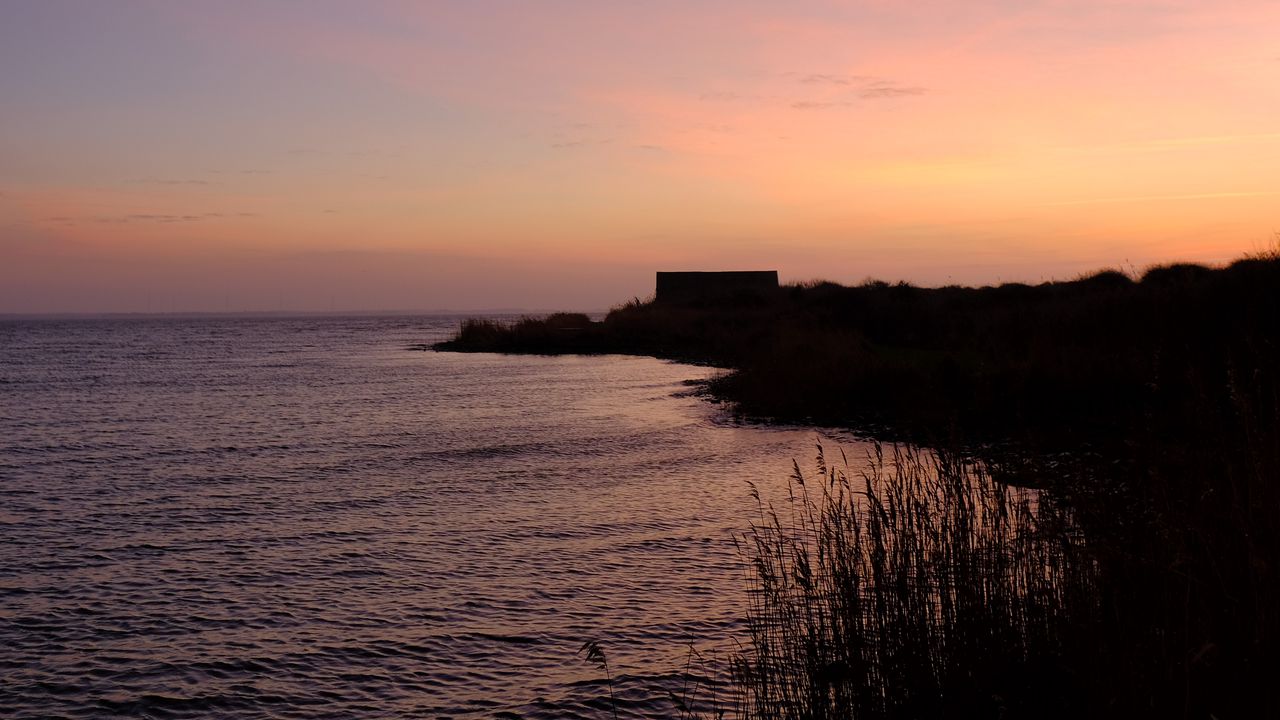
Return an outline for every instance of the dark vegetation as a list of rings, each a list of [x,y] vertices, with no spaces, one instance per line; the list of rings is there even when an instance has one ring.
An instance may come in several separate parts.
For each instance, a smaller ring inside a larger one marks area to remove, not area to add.
[[[996,483],[983,469],[951,456],[896,449],[887,458],[879,447],[855,478],[843,462],[827,467],[820,447],[816,472],[804,473],[797,464],[790,486],[791,502],[781,510],[763,505],[743,551],[755,567],[750,616],[751,649],[739,658],[740,716],[751,718],[990,718],[1009,717],[1072,718],[1092,716],[1089,697],[1106,697],[1114,678],[1092,672],[1082,677],[1072,663],[1095,652],[1096,633],[1106,628],[1097,593],[1097,572],[1070,509],[1035,491]]]
[[[1280,258],[1243,259],[1221,269],[1179,264],[1155,268],[1136,279],[1111,270],[1068,282],[976,288],[922,288],[873,282],[850,288],[824,283],[786,287],[776,295],[669,305],[634,301],[595,323],[580,314],[523,320],[510,327],[470,320],[444,349],[519,352],[623,352],[706,362],[729,368],[709,389],[750,415],[848,425],[950,451],[922,457],[910,452],[872,463],[872,482],[856,482],[824,465],[818,478],[796,473],[797,500],[776,519],[765,511],[744,553],[756,565],[751,645],[744,657],[741,685],[749,717],[1280,717],[1280,691],[1273,681],[1280,651]],[[1030,496],[1012,485],[1041,488]]]
[[[878,449],[870,462],[827,467],[820,453],[817,473],[794,472],[790,504],[762,508],[742,552],[754,569],[748,622],[751,642],[738,660],[739,717],[760,719],[875,718],[1246,718],[1280,716],[1280,693],[1272,680],[1280,655],[1276,645],[1280,597],[1275,568],[1278,535],[1275,448],[1213,467],[1214,448],[1170,458],[1134,475],[1121,487],[1099,480],[1084,489],[1035,490],[1000,483],[987,462],[896,447],[887,457]],[[1195,465],[1177,469],[1191,455]]]
[[[1206,390],[1196,383],[1250,382],[1256,356],[1274,351],[1275,322],[1280,319],[1280,260],[1244,259],[1220,270],[1180,264],[1151,269],[1137,281],[1117,271],[1105,271],[1069,282],[970,288],[925,288],[872,281],[853,288],[824,283],[787,286],[774,297],[751,296],[677,304],[634,301],[611,311],[601,323],[567,312],[505,325],[482,319],[465,321],[456,339],[435,346],[440,350],[536,353],[628,353],[708,363],[735,370],[712,383],[712,392],[748,414],[769,418],[888,427],[935,443],[961,431],[967,438],[1037,434],[1067,444],[1157,415],[1173,428],[1186,427],[1189,400]]]

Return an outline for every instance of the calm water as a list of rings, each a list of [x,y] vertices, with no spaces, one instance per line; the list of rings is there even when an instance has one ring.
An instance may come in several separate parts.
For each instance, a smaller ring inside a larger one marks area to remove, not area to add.
[[[753,516],[747,481],[777,493],[794,459],[812,459],[814,431],[736,426],[711,404],[680,393],[709,370],[643,358],[536,358],[415,352],[409,346],[442,338],[457,324],[454,318],[0,320],[0,715],[196,717],[609,717],[608,689],[601,672],[576,654],[585,639],[599,640],[609,656],[620,717],[671,717],[670,690],[680,691],[690,644],[710,658],[740,636],[746,586],[731,539]]]

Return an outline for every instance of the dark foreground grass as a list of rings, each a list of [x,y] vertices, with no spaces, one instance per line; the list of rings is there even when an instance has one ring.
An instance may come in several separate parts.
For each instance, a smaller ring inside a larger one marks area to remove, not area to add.
[[[1042,481],[1040,488],[1020,488],[999,480],[1008,471],[972,457],[905,446],[877,446],[865,462],[829,461],[820,446],[813,471],[795,466],[785,499],[774,505],[756,494],[758,513],[739,547],[748,568],[747,638],[732,663],[729,691],[706,696],[715,672],[684,673],[692,681],[672,697],[672,717],[768,720],[968,718],[1280,718],[1280,692],[1274,678],[1280,663],[1280,590],[1274,564],[1279,554],[1274,475],[1277,448],[1246,432],[1243,444],[1145,456],[1145,470],[1122,483],[1103,477],[1081,484],[1082,473],[1102,471],[1095,462],[1078,463],[1068,471],[1073,482]],[[1185,476],[1170,483],[1170,472],[1213,478],[1194,499],[1169,489],[1190,487]],[[1040,470],[1059,474],[1064,463]],[[597,647],[596,662],[609,672]]]
[[[988,465],[948,455],[894,447],[886,456],[878,446],[866,469],[851,477],[846,465],[827,467],[820,452],[816,473],[794,472],[789,503],[780,508],[763,506],[742,550],[751,565],[750,644],[738,664],[739,716],[747,718],[1216,718],[1280,716],[1280,695],[1274,682],[1280,601],[1275,570],[1277,535],[1273,475],[1236,476],[1249,463],[1261,474],[1274,459],[1274,448],[1229,468],[1183,465],[1197,452],[1154,463],[1150,477],[1119,486],[1099,483],[1084,498],[1078,487],[1034,490],[1011,487],[995,479]],[[1165,488],[1170,467],[1212,472],[1218,484],[1188,505]]]
[[[763,507],[743,550],[754,569],[751,586],[750,646],[740,663],[741,716],[752,718],[1084,717],[1089,679],[1075,665],[1091,636],[1076,631],[1096,626],[1100,613],[1096,590],[1098,571],[1072,513],[1046,493],[1003,486],[980,467],[951,457],[895,448],[886,459],[878,446],[868,469],[851,478],[845,467],[826,467],[820,451],[816,473],[806,474],[797,466],[790,484],[791,502],[784,508]]]

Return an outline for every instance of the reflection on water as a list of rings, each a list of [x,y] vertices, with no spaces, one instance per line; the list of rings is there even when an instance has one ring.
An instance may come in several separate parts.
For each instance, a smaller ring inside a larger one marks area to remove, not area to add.
[[[451,318],[241,319],[0,321],[0,666],[5,670],[0,706],[18,718],[50,715],[263,716],[599,717],[608,704],[601,672],[576,653],[586,639],[597,639],[607,651],[621,716],[670,717],[691,644],[709,657],[741,634],[746,582],[731,539],[754,515],[748,480],[768,491],[784,483],[793,459],[813,456],[813,431],[733,426],[702,400],[680,395],[684,382],[710,371],[642,358],[541,358],[440,354],[406,349],[446,335],[457,323]],[[863,451],[846,439],[851,460]]]

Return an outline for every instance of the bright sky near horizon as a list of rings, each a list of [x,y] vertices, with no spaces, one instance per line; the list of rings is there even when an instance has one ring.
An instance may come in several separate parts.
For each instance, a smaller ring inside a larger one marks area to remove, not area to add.
[[[491,308],[596,309],[652,292],[653,270],[778,269],[784,280],[884,278],[930,285],[1067,278],[1088,270],[1181,260],[1220,262],[1269,246],[1280,225],[1280,4],[1271,0],[976,0],[969,2],[686,0],[335,1],[0,0],[0,312]]]

